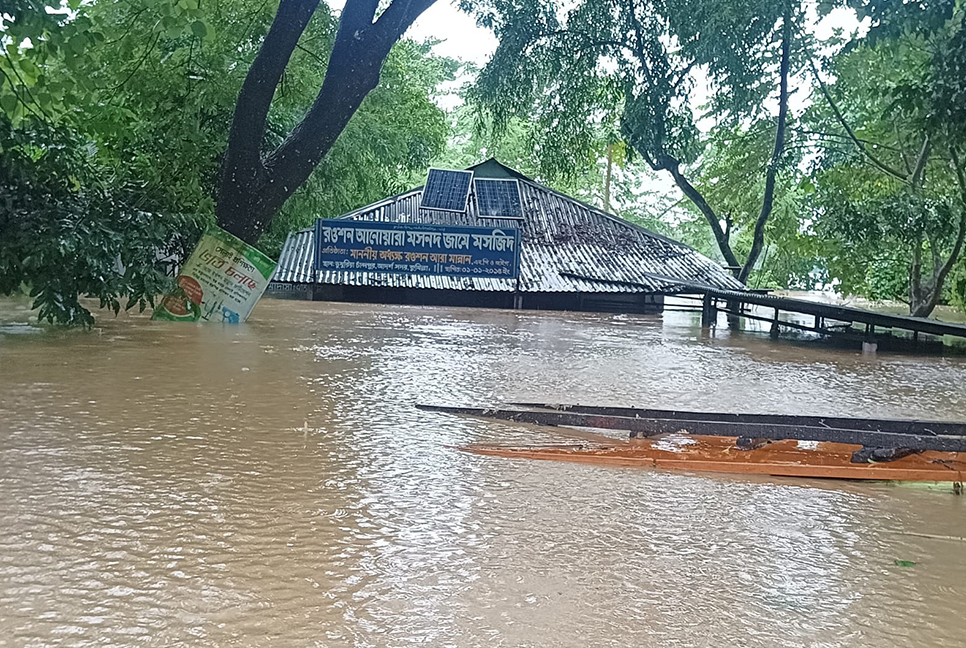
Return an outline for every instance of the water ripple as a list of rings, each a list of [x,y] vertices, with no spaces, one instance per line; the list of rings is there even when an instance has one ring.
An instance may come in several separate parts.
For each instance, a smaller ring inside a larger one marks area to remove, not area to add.
[[[0,337],[0,646],[168,645],[474,646],[948,646],[962,644],[966,570],[961,544],[907,535],[907,531],[966,536],[966,502],[945,493],[884,485],[698,475],[490,458],[461,454],[450,446],[479,441],[540,442],[559,438],[550,431],[414,411],[413,402],[468,403],[527,400],[811,414],[960,418],[966,396],[966,363],[961,359],[864,358],[852,353],[775,344],[749,336],[710,337],[660,318],[263,301],[249,325],[232,327],[153,323],[142,317],[107,318],[95,333],[49,331]]]

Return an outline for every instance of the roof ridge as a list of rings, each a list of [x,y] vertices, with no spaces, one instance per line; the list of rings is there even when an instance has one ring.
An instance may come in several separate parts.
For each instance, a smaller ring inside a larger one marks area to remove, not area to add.
[[[654,238],[664,241],[678,247],[684,248],[693,252],[713,263],[715,263],[690,246],[686,244],[627,220],[603,210],[591,204],[563,193],[548,186],[528,178],[524,178],[523,181],[535,186],[537,188],[553,194],[561,198],[578,204],[585,208],[619,224],[628,226]]]
[[[516,176],[521,180],[564,199],[578,204],[596,213],[620,224],[628,226],[654,238],[691,251],[712,263],[718,264],[692,247],[686,244],[627,220],[579,199],[568,195],[523,174],[517,170],[502,163],[495,156],[481,162],[466,169],[470,170],[491,160]]]

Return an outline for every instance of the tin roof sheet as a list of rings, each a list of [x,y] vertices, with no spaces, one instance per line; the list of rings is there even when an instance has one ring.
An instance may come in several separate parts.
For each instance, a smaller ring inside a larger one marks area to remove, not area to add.
[[[541,292],[656,292],[674,290],[676,286],[653,275],[707,284],[716,288],[741,290],[745,287],[722,267],[685,245],[649,231],[523,177],[511,169],[505,169],[520,179],[524,220],[478,218],[476,201],[470,200],[466,211],[461,213],[419,208],[422,187],[362,208],[340,217],[346,219],[388,222],[415,222],[448,225],[477,226],[483,224],[498,229],[522,228],[519,289],[516,280],[425,275],[402,275],[368,272],[326,271],[317,273],[313,268],[314,230],[308,229],[290,233],[283,247],[273,281],[295,283],[311,283],[462,290]]]

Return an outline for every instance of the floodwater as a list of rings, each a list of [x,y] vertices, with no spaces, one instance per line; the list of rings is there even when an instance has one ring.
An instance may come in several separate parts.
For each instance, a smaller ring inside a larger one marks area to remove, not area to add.
[[[966,536],[966,499],[949,491],[888,485],[701,475],[483,457],[461,453],[450,446],[472,442],[544,441],[559,438],[535,429],[416,411],[413,403],[482,404],[526,400],[785,413],[961,419],[966,415],[966,357],[874,356],[770,341],[764,336],[700,333],[691,314],[635,316],[494,311],[263,300],[246,326],[152,323],[142,316],[101,317],[94,332],[34,330],[22,302],[0,301],[0,646],[522,646],[946,647],[966,645],[966,542],[913,535]]]

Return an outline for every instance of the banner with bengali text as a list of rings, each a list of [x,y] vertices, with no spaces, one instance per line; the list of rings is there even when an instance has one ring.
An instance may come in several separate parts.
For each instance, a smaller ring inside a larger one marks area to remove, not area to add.
[[[373,272],[514,279],[519,276],[520,231],[516,228],[471,227],[427,224],[331,219],[318,219],[315,230],[315,269],[321,271]]]

